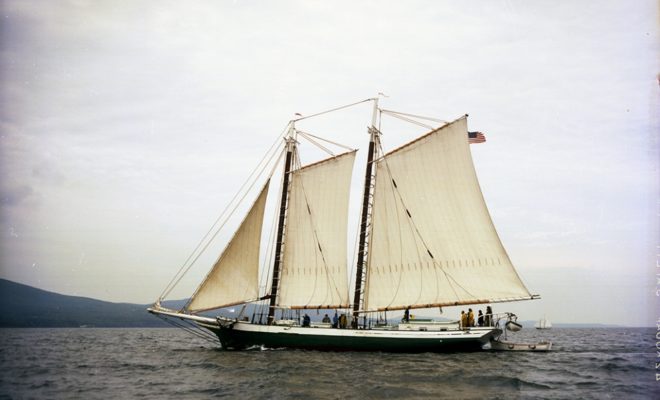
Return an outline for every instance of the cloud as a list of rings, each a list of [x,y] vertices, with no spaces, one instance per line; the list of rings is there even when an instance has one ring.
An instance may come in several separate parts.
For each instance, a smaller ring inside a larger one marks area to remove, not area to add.
[[[13,187],[7,188],[3,188],[2,193],[2,206],[15,206],[27,199],[35,193],[32,187],[25,185],[20,185]]]

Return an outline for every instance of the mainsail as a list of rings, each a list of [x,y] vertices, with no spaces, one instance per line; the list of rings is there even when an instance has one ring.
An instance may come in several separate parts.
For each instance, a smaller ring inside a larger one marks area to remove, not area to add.
[[[348,289],[346,259],[348,207],[351,176],[356,151],[351,151],[304,167],[292,172],[288,208],[287,226],[284,242],[284,255],[277,303],[280,308],[335,308],[348,307]]]
[[[375,310],[441,306],[527,299],[532,297],[518,276],[495,230],[481,192],[473,165],[467,137],[467,119],[463,117],[387,154],[376,161],[376,177],[364,310]]]
[[[258,293],[259,250],[261,238],[264,212],[270,179],[268,180],[245,218],[229,243],[211,270],[192,297],[186,309],[192,313],[257,300]]]

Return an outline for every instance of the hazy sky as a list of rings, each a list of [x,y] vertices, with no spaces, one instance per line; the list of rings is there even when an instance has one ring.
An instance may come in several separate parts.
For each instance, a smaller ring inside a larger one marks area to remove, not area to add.
[[[4,1],[0,2],[1,166],[1,277],[53,291],[114,301],[148,303],[154,301],[194,246],[295,112],[307,114],[386,93],[381,107],[452,120],[468,112],[470,128],[485,131],[488,143],[471,147],[482,189],[500,236],[524,282],[543,300],[496,307],[518,312],[524,320],[546,315],[553,321],[652,325],[660,315],[655,274],[658,235],[659,44],[657,1],[413,1],[409,2],[241,1]],[[309,123],[314,132],[357,148],[365,148],[371,109],[365,104],[338,121]],[[412,139],[424,130],[384,120],[384,147]],[[190,296],[194,284],[185,282],[174,297]],[[192,272],[195,282],[205,274],[204,268]]]

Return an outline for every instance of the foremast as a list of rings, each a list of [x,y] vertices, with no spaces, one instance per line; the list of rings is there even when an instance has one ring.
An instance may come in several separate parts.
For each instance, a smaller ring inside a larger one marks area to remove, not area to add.
[[[286,150],[282,188],[279,212],[275,251],[271,289],[267,322],[270,326],[274,321],[277,302],[277,297],[279,285],[283,251],[285,230],[290,178],[291,172],[293,165],[296,142],[294,137],[295,131],[294,122],[290,122],[289,132],[286,138]]]
[[[353,306],[353,328],[357,328],[358,324],[359,313],[363,300],[364,285],[366,279],[367,269],[369,230],[369,223],[371,216],[371,212],[375,175],[375,170],[373,167],[373,162],[376,158],[378,147],[380,133],[377,127],[378,119],[378,98],[374,98],[373,112],[371,126],[367,129],[370,137],[365,175],[362,206],[360,222],[360,228],[357,259],[354,297]]]

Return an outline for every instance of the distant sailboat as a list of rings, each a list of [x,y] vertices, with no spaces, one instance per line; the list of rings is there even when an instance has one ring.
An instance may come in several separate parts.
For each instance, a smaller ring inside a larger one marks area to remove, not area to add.
[[[382,152],[378,116],[388,111],[378,108],[378,98],[357,103],[374,102],[363,194],[352,303],[350,297],[347,263],[347,226],[350,185],[355,149],[308,165],[300,165],[297,146],[299,137],[315,142],[294,126],[303,116],[291,121],[280,154],[284,160],[282,186],[277,195],[277,232],[272,241],[272,266],[259,276],[259,252],[270,177],[266,180],[243,221],[217,261],[183,309],[176,311],[161,307],[161,298],[148,311],[154,314],[189,321],[214,333],[226,349],[241,349],[255,346],[351,351],[391,351],[408,352],[480,349],[503,332],[497,326],[461,327],[458,321],[422,325],[406,320],[395,326],[370,324],[367,317],[391,311],[479,304],[535,299],[520,279],[499,239],[483,198],[472,160],[466,115],[443,125],[388,153]],[[254,302],[262,304],[262,314],[234,317],[209,317],[207,311]],[[339,324],[310,324],[308,315],[300,324],[300,310],[339,310]],[[270,287],[260,286],[264,276],[269,277]]]
[[[545,316],[539,320],[535,325],[535,328],[538,329],[550,329],[552,328],[552,324]]]

